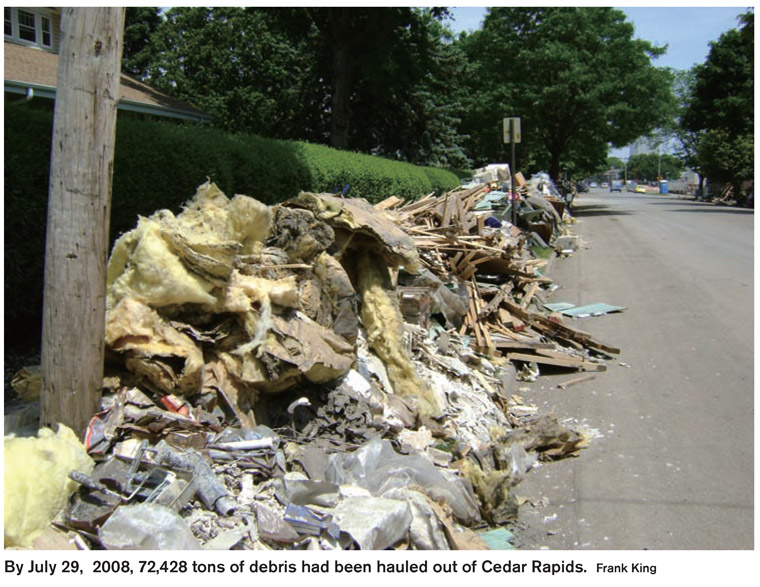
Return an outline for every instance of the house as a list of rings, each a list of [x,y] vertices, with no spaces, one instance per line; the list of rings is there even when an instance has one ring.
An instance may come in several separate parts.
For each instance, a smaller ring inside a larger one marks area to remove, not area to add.
[[[4,88],[6,101],[31,101],[37,99],[54,100],[57,80],[58,52],[60,45],[60,8],[28,8],[4,7],[5,26],[4,47]],[[175,99],[122,72],[120,83],[120,93],[119,110],[155,116],[209,123],[211,117],[188,104]]]

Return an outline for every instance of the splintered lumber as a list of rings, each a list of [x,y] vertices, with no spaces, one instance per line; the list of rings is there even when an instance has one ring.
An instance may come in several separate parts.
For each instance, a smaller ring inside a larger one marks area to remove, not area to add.
[[[492,333],[491,338],[494,347],[501,350],[507,349],[518,350],[530,350],[551,349],[555,348],[555,345],[551,343],[536,342],[530,341],[523,341],[511,339],[505,339],[498,333]]]
[[[520,304],[520,308],[526,309],[539,287],[539,282],[532,282],[525,294]]]
[[[491,354],[501,351],[551,351],[549,342],[538,342],[520,333],[526,329],[548,338],[555,348],[593,349],[602,353],[615,354],[620,350],[595,341],[589,334],[575,330],[546,316],[528,309],[543,284],[553,282],[550,278],[538,274],[536,270],[547,263],[542,259],[529,259],[524,250],[525,233],[513,226],[510,231],[494,231],[486,228],[487,214],[476,211],[476,207],[486,194],[485,185],[453,190],[439,197],[429,195],[417,201],[399,205],[398,199],[390,198],[377,205],[379,209],[395,208],[397,221],[413,239],[422,260],[431,271],[467,285],[469,301],[459,333],[472,335],[475,347]],[[557,365],[585,367],[584,361],[576,357],[539,355],[537,361],[558,361]],[[474,281],[476,275],[483,280],[495,279],[506,284],[499,288],[483,288]],[[519,303],[512,298],[515,289],[522,294]],[[535,211],[536,216],[546,211],[543,207]],[[525,181],[521,175],[518,180],[524,189]],[[550,204],[543,203],[545,208],[553,210]],[[589,363],[588,369],[597,367]]]
[[[506,296],[510,293],[514,286],[514,284],[510,282],[500,288],[498,292],[494,297],[487,305],[481,313],[479,318],[486,318],[496,311]]]
[[[568,380],[559,384],[558,387],[561,389],[565,389],[571,386],[584,382],[594,379],[596,376],[593,374],[588,374],[572,379]]]
[[[606,345],[597,341],[593,340],[590,334],[575,330],[563,324],[554,321],[543,315],[528,311],[522,308],[517,304],[505,298],[502,303],[506,306],[508,310],[533,327],[547,335],[553,337],[559,336],[571,340],[584,346],[584,347],[610,354],[620,354],[620,349]]]
[[[448,193],[445,197],[445,205],[444,209],[443,218],[441,224],[442,227],[447,227],[450,225],[453,211],[454,207],[453,204],[454,196]]]
[[[489,330],[487,324],[478,322],[478,316],[480,307],[483,301],[479,298],[477,286],[473,279],[472,284],[468,284],[469,293],[473,309],[473,318],[475,322],[481,330],[484,340],[486,348],[490,350],[493,349],[493,345],[490,336]]]
[[[595,363],[579,358],[574,357],[560,358],[546,357],[539,355],[534,355],[518,353],[510,353],[506,355],[508,360],[514,360],[526,362],[531,362],[555,366],[580,369],[584,371],[606,371],[606,365]]]
[[[404,200],[396,196],[391,196],[373,206],[379,210],[385,210],[393,208],[400,204],[404,202]]]

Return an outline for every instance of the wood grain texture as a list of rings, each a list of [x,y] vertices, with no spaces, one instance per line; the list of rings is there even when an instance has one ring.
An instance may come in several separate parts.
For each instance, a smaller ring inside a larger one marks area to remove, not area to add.
[[[62,26],[52,148],[46,244],[42,347],[43,390],[42,397],[42,425],[51,426],[60,422],[82,435],[89,420],[99,409],[103,371],[106,276],[116,117],[124,19],[124,8],[62,8]]]

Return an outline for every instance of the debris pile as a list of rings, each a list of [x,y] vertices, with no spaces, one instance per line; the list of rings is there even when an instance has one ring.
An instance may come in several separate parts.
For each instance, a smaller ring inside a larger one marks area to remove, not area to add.
[[[510,224],[512,202],[508,193],[490,190],[487,184],[449,193],[442,197],[430,197],[399,207],[397,199],[390,199],[377,205],[382,210],[395,209],[398,221],[415,240],[424,266],[430,272],[412,279],[410,287],[402,287],[402,309],[404,297],[417,298],[416,304],[406,303],[407,307],[420,308],[408,311],[408,318],[427,325],[429,315],[438,308],[446,318],[448,325],[459,327],[459,334],[471,336],[475,342],[474,349],[489,356],[503,356],[518,362],[532,362],[585,370],[604,370],[604,365],[589,359],[582,351],[591,351],[600,355],[618,354],[619,350],[596,341],[589,335],[562,324],[558,314],[547,316],[531,310],[531,305],[538,301],[543,287],[553,282],[540,271],[549,261],[534,258],[529,247],[530,239],[541,247],[556,241],[558,253],[577,246],[573,236],[561,236],[563,218],[567,213],[565,203],[547,178],[539,178],[526,182],[518,172],[516,178],[522,198],[515,203],[523,230]],[[444,299],[441,286],[435,289],[437,276],[439,286],[444,283],[459,289],[461,303],[451,302],[451,295]],[[451,320],[453,309],[458,309],[461,324]]]
[[[511,491],[537,460],[576,455],[586,440],[582,431],[572,429],[526,405],[509,389],[516,376],[537,376],[539,364],[594,372],[605,367],[600,357],[619,352],[531,306],[552,281],[539,272],[546,262],[533,258],[528,242],[552,242],[561,233],[564,208],[520,177],[520,200],[482,185],[405,204],[395,197],[373,206],[365,201],[309,192],[271,208],[243,195],[229,199],[212,183],[203,184],[179,215],[162,209],[117,240],[109,262],[106,332],[107,366],[102,409],[89,423],[84,446],[95,466],[71,467],[67,476],[79,486],[54,522],[79,548],[330,549],[473,549],[504,542],[500,527],[516,518],[518,504]],[[10,540],[6,506],[5,546],[25,546],[40,538],[38,531]],[[519,205],[522,230],[508,222],[512,204]],[[27,397],[40,386],[23,377],[17,381]],[[9,475],[6,439],[6,504]]]

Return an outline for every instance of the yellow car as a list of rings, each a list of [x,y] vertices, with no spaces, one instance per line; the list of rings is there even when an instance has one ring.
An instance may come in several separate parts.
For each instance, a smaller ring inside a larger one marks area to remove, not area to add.
[[[646,193],[646,187],[643,185],[637,185],[635,188],[635,192],[638,193]]]

